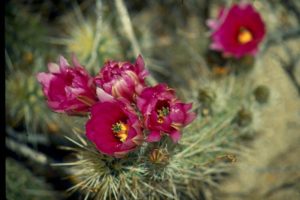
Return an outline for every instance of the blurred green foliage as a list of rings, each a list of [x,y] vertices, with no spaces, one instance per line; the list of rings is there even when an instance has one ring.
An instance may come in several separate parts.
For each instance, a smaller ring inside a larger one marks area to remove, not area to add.
[[[52,189],[50,185],[45,182],[42,177],[37,177],[31,172],[15,160],[6,157],[5,163],[6,171],[5,175],[6,191],[6,196],[7,200],[20,200],[18,199],[27,200],[38,200],[42,199],[53,200],[57,199],[57,195]]]

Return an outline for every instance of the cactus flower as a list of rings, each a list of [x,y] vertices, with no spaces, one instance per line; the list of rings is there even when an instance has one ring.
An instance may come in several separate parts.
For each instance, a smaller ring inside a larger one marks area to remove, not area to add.
[[[239,3],[241,4],[235,4],[228,9],[223,7],[220,11],[217,19],[211,19],[207,21],[208,25],[212,31],[211,36],[212,40],[211,49],[223,52],[225,54],[239,58],[246,55],[256,55],[259,45],[263,39],[265,35],[265,25],[260,15],[254,8],[251,4]]]
[[[142,131],[138,117],[130,106],[120,101],[113,100],[115,101],[97,102],[92,108],[91,113],[91,117],[88,121],[86,125],[86,131],[88,139],[92,141],[96,146],[98,150],[104,154],[116,157],[121,157],[129,152],[134,150],[143,140],[143,136]]]
[[[169,135],[174,142],[176,142],[180,139],[181,135],[181,129],[185,126],[192,122],[196,117],[195,113],[189,111],[192,107],[191,103],[187,104],[182,102],[176,98],[174,90],[169,88],[164,84],[158,84],[157,86],[145,88],[142,92],[141,95],[137,97],[137,105],[139,109],[144,117],[145,126],[150,132],[147,139],[148,142],[155,142],[160,140],[162,135],[165,134]]]
[[[85,113],[89,111],[91,106],[97,101],[96,88],[93,82],[93,79],[84,68],[80,65],[74,55],[73,58],[73,67],[71,67],[65,58],[61,56],[59,61],[59,65],[55,63],[49,63],[48,66],[49,73],[42,72],[37,74],[37,79],[42,86],[43,92],[47,99],[48,106],[55,112],[66,113],[72,115]]]
[[[145,86],[145,82],[144,80],[148,73],[144,66],[144,62],[143,57],[139,55],[134,65],[129,62],[125,62],[107,61],[99,73],[95,78],[95,82],[100,89],[107,93],[111,96],[117,98],[122,97],[130,101],[134,101],[136,96],[142,91]],[[101,97],[100,100],[101,102]]]

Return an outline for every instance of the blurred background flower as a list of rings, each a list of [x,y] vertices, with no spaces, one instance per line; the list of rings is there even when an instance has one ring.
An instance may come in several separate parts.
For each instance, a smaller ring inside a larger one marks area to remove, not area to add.
[[[213,20],[212,19],[208,20],[208,24],[212,32],[211,34],[212,42],[210,48],[214,50],[221,51],[228,56],[233,56],[237,58],[241,58],[242,56],[249,55],[255,56],[258,52],[259,46],[262,41],[264,37],[266,32],[265,27],[263,20],[260,15],[251,4],[247,4],[242,2],[239,4],[235,4],[228,8],[221,8],[218,15],[217,19]]]

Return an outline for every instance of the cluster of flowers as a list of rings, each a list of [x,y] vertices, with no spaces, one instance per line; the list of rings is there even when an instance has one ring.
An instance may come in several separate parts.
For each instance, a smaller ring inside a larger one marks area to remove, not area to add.
[[[232,56],[239,58],[246,55],[256,55],[258,51],[258,46],[262,41],[264,37],[266,32],[264,23],[260,15],[251,4],[242,2],[239,4],[235,4],[228,8],[224,8],[220,9],[217,19],[211,19],[207,21],[207,23],[211,30],[211,35],[212,43],[209,47],[214,50],[223,52],[225,55]]]
[[[153,87],[147,86],[145,79],[148,74],[144,66],[143,58],[139,56],[134,64],[126,62],[107,61],[96,76],[92,77],[79,63],[75,56],[72,57],[73,66],[70,66],[66,59],[61,57],[58,64],[52,63],[48,65],[49,73],[39,73],[37,76],[38,81],[42,84],[44,94],[47,98],[47,102],[52,111],[74,115],[90,114],[90,118],[87,122],[86,127],[86,135],[96,145],[100,152],[109,155],[119,157],[135,149],[144,142],[155,142],[160,141],[162,135],[169,135],[175,143],[181,138],[181,129],[188,124],[192,122],[195,117],[195,113],[189,111],[193,105],[181,102],[175,95],[175,91],[164,84],[159,84]],[[265,35],[265,26],[259,14],[251,4],[239,3],[241,4],[235,4],[229,8],[222,8],[219,13],[217,19],[208,20],[208,24],[211,30],[212,43],[210,48],[222,52],[226,55],[233,56],[237,58],[247,55],[254,55],[258,52],[258,47]]]
[[[162,135],[168,135],[175,143],[181,138],[181,129],[193,121],[196,117],[195,113],[191,112],[192,104],[187,104],[180,101],[175,95],[175,91],[164,84],[159,84],[152,87],[146,85],[145,78],[149,74],[144,66],[144,59],[139,55],[135,63],[125,62],[107,61],[96,76],[92,77],[78,61],[73,54],[72,62],[74,66],[70,66],[66,59],[61,56],[58,64],[52,63],[48,64],[49,73],[38,73],[37,78],[42,86],[44,95],[46,96],[48,105],[53,111],[73,115],[89,114],[90,117],[86,124],[86,137],[95,144],[98,150],[104,154],[117,157],[121,157],[129,152],[134,150],[144,142],[157,142],[161,140]]]

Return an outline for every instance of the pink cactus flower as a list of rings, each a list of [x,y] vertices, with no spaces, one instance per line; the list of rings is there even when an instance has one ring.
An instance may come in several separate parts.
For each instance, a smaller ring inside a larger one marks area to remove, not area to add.
[[[145,126],[150,132],[147,139],[148,142],[156,142],[160,140],[163,134],[168,134],[175,143],[180,139],[181,135],[181,129],[185,126],[192,122],[196,117],[195,113],[189,111],[192,107],[191,103],[187,104],[180,101],[175,97],[175,93],[173,89],[168,88],[166,84],[158,84],[157,86],[145,88],[142,92],[141,95],[137,97],[137,106],[143,115],[144,119]]]
[[[73,54],[73,67],[71,67],[65,58],[61,56],[59,61],[59,65],[55,63],[49,63],[48,66],[49,73],[42,72],[37,74],[37,79],[42,86],[44,95],[46,96],[48,105],[53,111],[61,113],[66,113],[72,115],[76,115],[83,114],[89,111],[91,106],[97,101],[96,90],[95,84],[93,83],[93,79],[83,67],[79,63],[75,56]]]
[[[104,92],[108,94],[106,97],[114,98],[122,97],[130,101],[134,101],[136,96],[142,91],[145,86],[145,82],[144,80],[148,73],[144,66],[144,62],[143,57],[139,55],[134,65],[128,62],[107,61],[99,73],[95,78],[95,82],[99,88],[98,92],[103,94]]]
[[[143,136],[142,131],[139,120],[133,109],[127,104],[127,105],[120,101],[113,100],[115,101],[98,102],[92,107],[90,120],[86,123],[86,131],[88,139],[92,141],[96,146],[98,150],[104,154],[116,157],[122,157],[129,152],[134,150],[139,145],[143,142]]]
[[[254,8],[251,4],[239,3],[241,4],[235,4],[228,9],[223,7],[220,11],[218,17],[215,21],[211,19],[206,22],[212,31],[211,36],[212,40],[211,49],[223,52],[226,55],[232,56],[236,58],[240,58],[246,55],[256,55],[258,51],[258,46],[262,41],[265,35],[265,25],[260,15]]]

